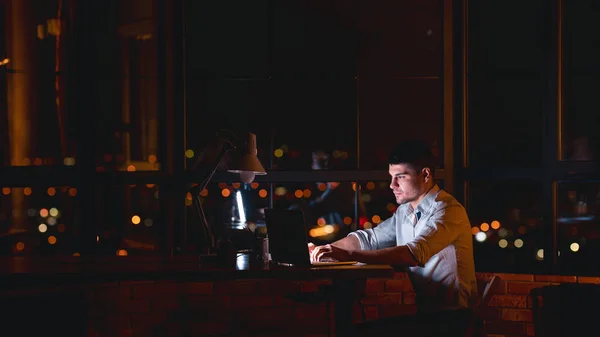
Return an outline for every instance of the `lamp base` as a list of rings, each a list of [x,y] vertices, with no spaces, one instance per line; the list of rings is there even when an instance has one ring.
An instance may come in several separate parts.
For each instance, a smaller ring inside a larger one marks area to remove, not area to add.
[[[227,267],[229,266],[234,267],[236,259],[237,252],[232,241],[228,237],[224,237],[217,242],[217,247],[206,250],[197,255],[201,264],[216,265]]]

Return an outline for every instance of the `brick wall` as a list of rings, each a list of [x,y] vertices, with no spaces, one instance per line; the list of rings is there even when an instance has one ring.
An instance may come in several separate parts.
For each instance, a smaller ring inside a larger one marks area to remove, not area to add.
[[[284,296],[291,293],[316,291],[323,282],[312,281],[306,282],[263,280],[245,280],[241,281],[204,282],[140,281],[70,287],[67,291],[79,293],[82,300],[79,304],[89,336],[194,336],[198,335],[225,336],[328,336],[328,327],[332,327],[332,320],[328,320],[333,310],[322,303],[298,303]],[[530,299],[528,295],[533,288],[565,282],[600,283],[600,277],[554,276],[541,276],[510,274],[497,274],[501,280],[493,290],[489,303],[482,310],[490,337],[509,336],[534,336]],[[404,273],[396,273],[392,279],[371,279],[367,281],[365,295],[362,300],[367,320],[415,312],[415,297],[409,280]],[[50,289],[38,289],[39,293],[63,292],[67,289],[54,288]],[[359,322],[362,318],[360,307],[355,305],[355,320]],[[492,274],[479,274],[478,279],[485,280],[491,278]],[[60,297],[55,301],[66,302],[68,297]],[[58,303],[57,308],[68,306],[68,303]]]

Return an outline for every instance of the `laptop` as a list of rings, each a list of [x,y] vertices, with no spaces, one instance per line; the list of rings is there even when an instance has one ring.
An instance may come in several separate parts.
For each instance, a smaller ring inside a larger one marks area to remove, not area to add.
[[[307,235],[303,212],[300,210],[278,209],[265,209],[265,222],[267,229],[267,233],[269,240],[269,249],[271,256],[273,262],[281,265],[311,267],[347,265],[357,264],[357,261],[335,261],[311,262],[309,256]]]

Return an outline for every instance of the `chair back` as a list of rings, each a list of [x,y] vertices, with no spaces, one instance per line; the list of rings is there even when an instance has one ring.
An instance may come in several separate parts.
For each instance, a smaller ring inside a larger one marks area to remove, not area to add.
[[[532,301],[532,309],[535,337],[574,336],[584,336],[597,327],[597,320],[600,315],[600,285],[596,284],[564,283],[559,285],[551,285],[533,289],[530,293],[530,297]]]
[[[486,307],[489,303],[491,299],[494,292],[494,288],[501,280],[498,276],[494,275],[488,280],[481,282],[481,284],[478,283],[478,292],[479,296],[476,303],[474,310],[474,315],[472,325],[467,332],[467,337],[486,337],[487,333],[485,327],[485,320],[481,314],[481,310]]]

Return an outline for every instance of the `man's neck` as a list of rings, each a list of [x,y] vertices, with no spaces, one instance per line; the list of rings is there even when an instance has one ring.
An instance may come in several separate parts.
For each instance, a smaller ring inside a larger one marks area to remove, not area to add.
[[[428,195],[431,190],[435,185],[436,184],[434,184],[429,187],[425,189],[425,192],[421,194],[417,200],[410,202],[411,207],[415,210],[422,200]]]

